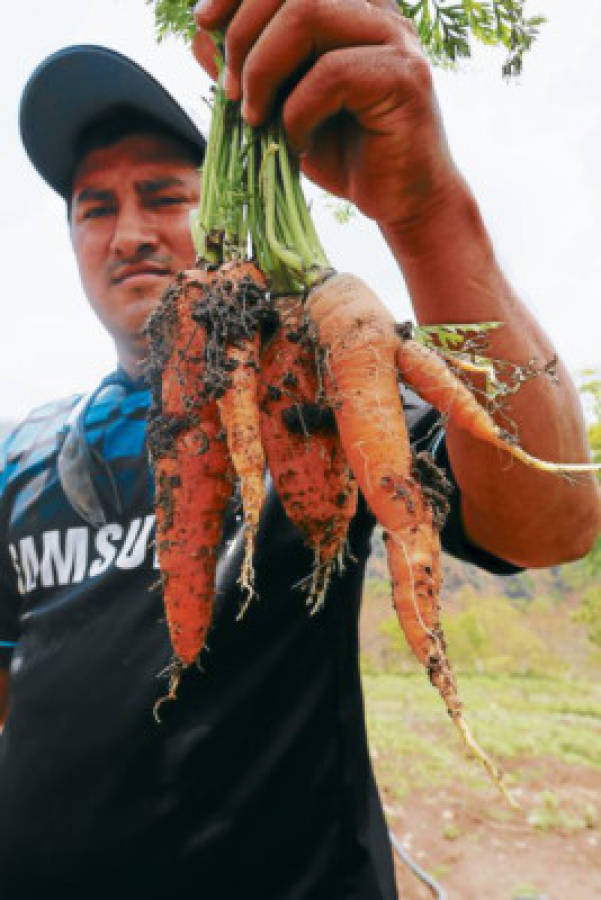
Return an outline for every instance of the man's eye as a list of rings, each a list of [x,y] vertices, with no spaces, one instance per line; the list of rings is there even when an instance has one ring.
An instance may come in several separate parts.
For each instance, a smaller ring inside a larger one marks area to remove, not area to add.
[[[177,196],[160,196],[148,200],[148,205],[151,207],[161,207],[175,205],[180,204],[185,202],[185,198]]]
[[[106,205],[102,206],[90,207],[84,211],[83,216],[84,220],[85,219],[97,218],[109,215],[115,212],[114,207]]]

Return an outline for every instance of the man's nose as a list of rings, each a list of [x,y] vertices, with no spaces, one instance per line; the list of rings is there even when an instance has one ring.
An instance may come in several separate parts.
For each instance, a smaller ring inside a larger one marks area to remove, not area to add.
[[[141,254],[150,252],[158,246],[158,236],[142,210],[132,204],[126,204],[120,210],[116,218],[115,227],[111,243],[111,248],[115,257],[119,259],[134,259]]]

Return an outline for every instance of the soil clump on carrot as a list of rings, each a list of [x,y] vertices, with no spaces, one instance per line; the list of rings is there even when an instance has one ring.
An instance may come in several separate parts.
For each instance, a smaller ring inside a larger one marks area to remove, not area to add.
[[[209,283],[203,296],[199,298],[191,313],[192,319],[204,327],[207,336],[204,361],[205,369],[203,389],[206,397],[221,398],[232,383],[231,373],[240,365],[237,360],[228,355],[228,348],[242,346],[247,342],[253,340],[257,332],[262,333],[262,328],[273,329],[277,324],[277,314],[265,285],[245,275],[236,283],[218,270]],[[248,364],[258,370],[258,360],[254,360]]]
[[[349,468],[331,410],[325,404],[318,371],[316,346],[309,333],[301,298],[280,298],[277,302],[281,325],[265,349],[262,359],[260,406],[262,437],[274,485],[287,515],[300,531],[314,554],[313,571],[303,584],[307,591],[307,603],[314,613],[323,602],[331,575],[336,565],[342,566],[347,531],[357,505],[357,487]]]
[[[431,506],[434,525],[439,531],[443,528],[450,510],[450,504],[449,499],[453,492],[454,488],[442,469],[435,462],[431,454],[425,451],[413,453],[412,460],[412,476],[419,482],[423,494]]]

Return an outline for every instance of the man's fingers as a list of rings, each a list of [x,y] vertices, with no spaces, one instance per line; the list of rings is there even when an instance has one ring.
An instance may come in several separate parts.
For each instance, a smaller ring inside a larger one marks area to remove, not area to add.
[[[224,28],[228,23],[234,14],[237,8],[240,4],[240,0],[200,0],[194,8],[193,13],[196,24],[201,29],[207,31]]]
[[[283,112],[285,129],[291,145],[296,152],[301,153],[310,148],[314,135],[329,119],[343,111],[349,113],[367,130],[376,133],[389,131],[390,115],[396,114],[400,106],[409,101],[414,102],[426,94],[430,97],[429,66],[423,57],[400,53],[397,45],[385,48],[353,47],[336,50],[322,56],[296,86],[285,103]]]
[[[344,47],[377,45],[398,42],[402,33],[391,17],[364,0],[287,0],[265,26],[245,60],[242,73],[244,103],[243,114],[252,125],[259,125],[268,117],[274,104],[278,91],[323,54]],[[259,4],[269,0],[251,0]]]
[[[217,68],[215,62],[215,46],[209,34],[204,31],[197,31],[193,37],[192,48],[195,57],[200,64],[215,81],[218,76]]]
[[[228,97],[233,100],[241,100],[242,88],[242,71],[247,56],[269,22],[286,0],[252,0],[249,4],[242,4],[230,22],[226,32],[225,47],[226,70],[225,81],[225,87]]]
[[[285,0],[219,0],[207,0],[198,4],[194,9],[194,16],[197,28],[201,32],[206,34],[217,29],[225,29],[225,89],[230,100],[239,100],[241,96],[241,73],[245,59],[253,45],[267,24]],[[201,64],[205,65],[204,60],[200,58]]]
[[[391,11],[395,12],[396,14],[400,14],[399,8],[395,0],[368,0],[368,2],[380,9]]]
[[[368,0],[370,3],[402,20],[403,26],[409,35],[416,39],[417,45],[421,47],[421,43],[418,31],[413,20],[403,15],[399,7],[397,0]]]
[[[240,100],[242,93],[242,69],[249,53],[280,8],[284,6],[285,0],[243,0],[229,21],[225,39],[226,79],[225,86],[228,97],[232,100]],[[362,0],[362,5],[368,4],[379,9],[399,15],[399,8],[394,0]],[[298,15],[307,23],[308,17],[319,4],[303,0],[304,6],[298,5]],[[287,20],[282,18],[280,26],[271,32],[277,38],[288,25]],[[327,7],[340,6],[340,2],[329,0],[325,3],[321,0],[321,5],[331,14]],[[226,0],[219,0],[221,11],[225,8]],[[349,2],[345,17],[355,4]],[[290,33],[288,43],[292,40],[294,34]]]
[[[269,114],[278,93],[312,64],[322,53],[348,46],[364,46],[391,42],[396,38],[419,47],[413,28],[401,15],[395,0],[206,0],[195,7],[194,14],[198,30],[193,51],[201,64],[215,78],[213,52],[207,32],[225,27],[225,88],[229,99],[240,100],[243,92],[246,98],[244,114],[252,124],[260,124]]]

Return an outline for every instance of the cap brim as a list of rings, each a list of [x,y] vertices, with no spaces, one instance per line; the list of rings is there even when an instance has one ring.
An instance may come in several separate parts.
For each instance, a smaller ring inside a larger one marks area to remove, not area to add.
[[[162,123],[172,132],[204,150],[205,139],[194,123],[174,99],[152,76],[131,60],[116,51],[93,45],[76,45],[61,50],[46,58],[35,70],[26,84],[21,98],[19,121],[23,144],[33,165],[50,186],[65,198],[69,196],[73,171],[76,163],[75,149],[79,135],[85,126],[106,114],[114,107],[130,106]]]

